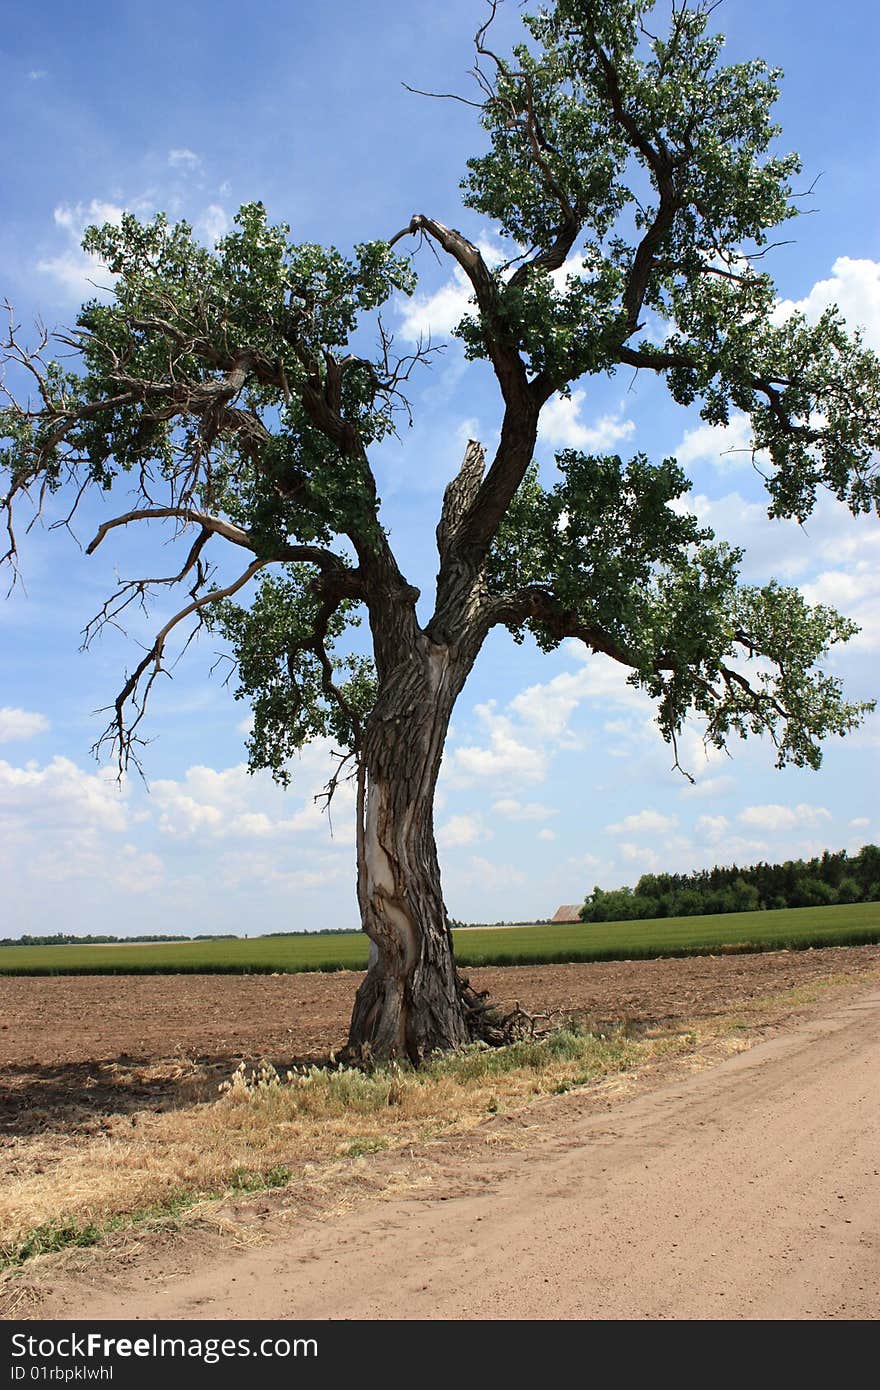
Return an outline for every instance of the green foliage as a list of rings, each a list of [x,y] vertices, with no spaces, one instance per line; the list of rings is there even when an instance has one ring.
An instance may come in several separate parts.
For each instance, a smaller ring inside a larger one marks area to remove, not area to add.
[[[583,922],[604,922],[729,913],[880,901],[880,882],[877,877],[880,849],[870,844],[851,858],[845,850],[835,853],[827,851],[808,861],[787,861],[781,864],[760,863],[749,867],[716,867],[687,874],[653,873],[642,875],[634,889],[627,887],[609,891],[596,887],[586,900],[580,914]]]
[[[571,226],[580,233],[555,282],[541,262],[511,285],[496,271],[501,330],[522,351],[532,371],[563,392],[582,374],[617,370],[625,348],[665,373],[673,396],[682,405],[701,399],[703,419],[723,425],[734,408],[751,415],[755,450],[769,454],[772,515],[806,517],[821,485],[859,512],[880,507],[876,452],[880,444],[880,361],[845,330],[839,311],[830,308],[814,327],[799,312],[778,323],[774,282],[760,267],[772,230],[797,215],[791,180],[800,170],[799,156],[772,151],[780,128],[770,119],[782,73],[761,61],[722,65],[723,36],[706,32],[713,5],[676,6],[668,37],[650,35],[653,1],[559,0],[526,21],[533,43],[498,61],[494,95],[484,105],[482,120],[490,139],[490,152],[470,160],[464,203],[495,220],[523,248],[548,248]],[[496,327],[483,316],[469,316],[459,328],[470,356],[486,356]],[[652,310],[664,335],[635,343],[643,310]]]
[[[756,462],[765,470],[772,517],[806,517],[823,487],[857,513],[880,509],[880,363],[832,307],[812,326],[798,312],[782,318],[765,260],[775,230],[796,215],[798,156],[779,152],[772,114],[781,73],[760,60],[724,65],[722,36],[709,31],[711,3],[673,4],[665,34],[653,0],[559,0],[524,19],[528,37],[508,58],[492,52],[485,28],[477,40],[484,150],[469,160],[463,202],[502,230],[517,252],[507,266],[489,269],[466,239],[421,215],[408,228],[437,242],[472,283],[475,307],[458,328],[468,357],[490,359],[504,397],[505,421],[491,478],[457,519],[437,593],[457,595],[458,611],[437,614],[437,630],[463,632],[485,587],[518,641],[528,629],[546,651],[571,635],[620,661],[657,702],[660,731],[673,746],[688,714],[700,716],[711,744],[760,733],[775,741],[778,764],[819,766],[821,739],[853,729],[871,705],[845,702],[839,683],[817,665],[856,625],[775,582],[751,588],[738,581],[740,555],[699,525],[682,504],[690,483],[675,460],[559,453],[554,483],[543,487],[531,460],[540,408],[585,376],[641,369],[663,375],[674,400],[719,426],[741,411],[750,418]],[[113,301],[86,303],[62,345],[81,354],[77,372],[7,342],[8,359],[35,379],[42,407],[0,410],[0,463],[10,480],[6,500],[60,490],[134,488],[138,519],[174,516],[179,527],[207,526],[177,578],[124,584],[97,627],[156,584],[193,578],[203,601],[214,602],[201,546],[219,534],[280,571],[263,579],[250,609],[227,601],[210,620],[231,643],[241,676],[236,694],[255,705],[250,761],[286,781],[290,754],[317,736],[352,752],[377,697],[372,664],[333,649],[365,603],[383,673],[405,669],[416,630],[414,590],[400,574],[384,529],[369,451],[395,428],[404,381],[425,350],[397,360],[380,325],[374,355],[361,355],[365,324],[392,296],[415,288],[411,262],[382,240],[356,245],[351,252],[294,240],[253,201],[212,250],[164,216],[89,229],[83,243],[115,276]],[[141,718],[144,689],[163,666],[160,643],[122,694]],[[111,732],[124,761],[132,742],[122,712]],[[469,640],[490,621],[480,612]]]
[[[488,564],[489,584],[496,593],[531,585],[553,594],[555,603],[550,622],[539,616],[511,625],[518,641],[528,628],[544,650],[551,650],[579,627],[620,654],[631,669],[630,682],[644,688],[658,703],[658,723],[664,737],[673,744],[687,717],[694,713],[704,719],[706,741],[722,749],[732,735],[767,734],[776,746],[777,765],[820,766],[822,738],[854,729],[874,703],[847,703],[838,680],[816,667],[833,645],[847,641],[859,628],[827,606],[808,606],[798,590],[772,582],[760,587],[740,585],[737,572],[743,553],[720,542],[677,504],[691,485],[673,458],[654,465],[640,454],[625,464],[618,456],[588,456],[569,450],[556,455],[560,480],[547,492],[540,486],[536,468],[530,469],[500,527]]]
[[[329,736],[340,749],[355,750],[359,726],[375,704],[376,684],[372,661],[352,654],[336,658],[333,641],[360,621],[351,602],[342,602],[328,618],[320,643],[315,640],[321,606],[306,566],[289,565],[282,573],[263,576],[251,606],[247,609],[227,600],[215,606],[208,621],[230,642],[240,678],[234,697],[251,702],[255,725],[248,739],[249,769],[268,768],[283,786],[289,783],[289,758],[312,739]]]

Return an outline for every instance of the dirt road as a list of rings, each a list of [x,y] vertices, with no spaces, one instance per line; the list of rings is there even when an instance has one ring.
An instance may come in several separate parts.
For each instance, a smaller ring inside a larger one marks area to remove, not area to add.
[[[854,1319],[880,1316],[880,989],[862,992],[833,1014],[811,1019],[723,1063],[597,1113],[579,1106],[577,1093],[543,1100],[529,1110],[529,1143],[512,1149],[472,1148],[463,1163],[452,1156],[429,1190],[374,1203],[321,1222],[308,1221],[290,1235],[175,1279],[168,1269],[141,1269],[136,1288],[90,1288],[89,1315],[108,1318],[529,1319]],[[56,1307],[53,1315],[77,1316],[74,1306]]]

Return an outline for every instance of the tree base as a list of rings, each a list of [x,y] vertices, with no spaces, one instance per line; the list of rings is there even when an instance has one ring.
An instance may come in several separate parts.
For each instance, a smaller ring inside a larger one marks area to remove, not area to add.
[[[459,971],[454,972],[455,996],[451,999],[431,989],[417,1001],[409,984],[370,969],[357,994],[347,1044],[339,1059],[352,1065],[369,1065],[398,1058],[419,1065],[434,1053],[454,1051],[475,1041],[498,1047],[512,1040],[509,1019],[488,1002],[489,991],[477,991]]]

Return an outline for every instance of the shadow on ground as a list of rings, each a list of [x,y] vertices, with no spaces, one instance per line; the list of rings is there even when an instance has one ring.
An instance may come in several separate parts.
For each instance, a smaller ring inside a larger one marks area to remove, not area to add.
[[[216,1100],[220,1084],[231,1076],[242,1061],[250,1066],[263,1059],[241,1053],[142,1061],[123,1054],[112,1060],[39,1065],[33,1063],[5,1067],[0,1078],[0,1140],[46,1133],[77,1133],[98,1130],[109,1116],[131,1114],[146,1110],[161,1112]],[[327,1063],[328,1057],[293,1057],[267,1059],[281,1072],[292,1067]]]

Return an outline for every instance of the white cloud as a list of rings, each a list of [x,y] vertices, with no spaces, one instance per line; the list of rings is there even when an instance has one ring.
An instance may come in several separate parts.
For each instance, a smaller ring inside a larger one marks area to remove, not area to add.
[[[0,743],[28,739],[47,731],[50,726],[48,719],[40,713],[27,711],[14,707],[1,707],[0,712]]]
[[[32,761],[18,767],[0,760],[0,871],[4,884],[3,926],[11,934],[37,930],[107,931],[121,934],[156,931],[158,922],[176,921],[180,931],[242,930],[269,930],[279,920],[307,929],[328,923],[355,926],[352,788],[341,785],[333,804],[334,839],[310,796],[327,774],[325,746],[304,753],[294,770],[294,787],[287,792],[261,777],[248,778],[244,768],[194,768],[176,782],[166,778],[152,795],[133,779],[120,788],[111,769],[86,773],[65,757],[56,757],[44,766]],[[320,837],[301,832],[319,825]]]
[[[329,830],[327,818],[314,796],[323,789],[330,771],[329,745],[323,741],[310,746],[292,765],[293,787],[288,792],[274,784],[268,774],[250,775],[244,762],[222,770],[201,766],[190,767],[182,780],[162,779],[153,783],[151,801],[158,811],[158,828],[162,833],[180,839],[258,840],[273,837],[288,837]],[[348,782],[341,782],[334,796],[331,809],[333,832],[346,842],[353,837],[354,790]]]
[[[473,292],[470,282],[462,269],[455,265],[451,279],[430,295],[414,295],[411,299],[398,301],[401,322],[399,332],[404,341],[415,342],[424,339],[448,336],[472,307]],[[505,252],[495,243],[485,237],[476,242],[484,260],[490,268],[501,264],[505,259]]]
[[[402,319],[399,332],[402,338],[409,342],[417,342],[421,339],[448,336],[471,307],[472,289],[464,272],[457,268],[452,279],[433,294],[425,296],[416,295],[408,301],[402,302],[400,307]]]
[[[817,282],[803,300],[779,300],[774,316],[776,322],[782,322],[794,312],[799,311],[811,322],[816,322],[822,312],[832,304],[837,305],[850,327],[864,328],[866,345],[880,352],[880,262],[843,256],[834,261],[830,278]]]
[[[811,582],[802,586],[802,592],[809,603],[831,606],[857,622],[862,631],[847,644],[850,651],[875,651],[880,649],[880,576],[875,559],[871,557],[854,563],[846,570],[840,568],[824,571]]]
[[[53,218],[56,224],[79,240],[87,226],[109,223],[120,226],[124,210],[120,205],[93,198],[88,204],[59,204],[53,211]]]
[[[708,462],[722,472],[752,466],[752,429],[748,416],[735,411],[726,426],[715,426],[705,423],[686,432],[675,450],[675,454],[680,464],[686,468],[698,462]],[[687,498],[681,503],[685,510],[691,509]],[[755,457],[759,464],[766,456],[758,453]]]
[[[548,828],[543,828],[538,833],[537,838],[541,841],[553,841],[557,838],[555,832]]]
[[[37,271],[52,277],[66,298],[82,301],[100,296],[109,292],[113,278],[96,257],[72,251],[67,251],[52,257],[41,258],[37,263]]]
[[[511,700],[509,708],[536,737],[560,739],[565,734],[572,714],[583,703],[620,705],[646,713],[653,707],[648,696],[627,683],[628,668],[588,649],[582,643],[572,641],[565,643],[565,650],[583,664],[575,672],[561,672],[549,681],[527,687]]]
[[[619,846],[619,851],[622,859],[632,865],[636,865],[641,872],[655,871],[664,867],[665,861],[657,852],[632,842],[622,842]]]
[[[48,923],[68,929],[71,904],[82,892],[106,897],[108,890],[122,895],[147,893],[162,881],[163,867],[160,857],[131,843],[120,844],[120,836],[134,824],[126,788],[120,788],[110,770],[85,773],[67,758],[58,755],[43,767],[32,761],[20,768],[0,760],[0,869],[6,885],[3,917],[14,932],[32,929],[32,903],[48,914]],[[64,896],[53,892],[49,885],[65,885]],[[79,930],[89,929],[84,921]]]
[[[604,829],[609,833],[616,835],[626,833],[667,834],[677,826],[678,820],[676,816],[669,816],[653,810],[647,809],[637,813],[631,814],[618,823],[607,825]]]
[[[526,881],[526,876],[522,871],[509,864],[495,864],[479,856],[472,856],[470,860],[470,870],[456,876],[463,885],[471,885],[490,890],[505,890],[513,886],[523,885]]]
[[[724,815],[716,816],[702,816],[697,819],[696,826],[697,831],[702,833],[709,840],[714,842],[725,836],[731,824]]]
[[[511,701],[509,707],[535,735],[543,739],[552,738],[558,739],[566,730],[572,713],[585,698],[589,682],[588,667],[578,672],[563,672],[549,681],[525,688]]]
[[[456,785],[464,786],[478,780],[502,778],[523,781],[542,781],[546,772],[547,757],[544,750],[529,746],[511,732],[508,721],[502,716],[490,730],[488,745],[457,746],[444,760],[445,775]]]
[[[865,817],[857,817],[850,820],[849,823],[850,827],[859,829],[867,827],[870,823],[869,818]]]
[[[19,817],[23,826],[30,815],[38,814],[42,825],[51,830],[63,829],[77,834],[91,828],[113,831],[123,831],[129,822],[125,793],[119,787],[110,771],[105,769],[92,773],[84,773],[69,759],[57,755],[43,768],[33,761],[20,768],[0,759],[0,821],[5,821],[4,839],[15,835],[14,820]]]
[[[799,828],[814,828],[823,822],[831,819],[831,814],[825,807],[815,807],[802,803],[794,807],[777,804],[766,804],[747,807],[739,813],[738,819],[744,824],[769,832],[774,832]]]
[[[70,244],[67,249],[54,256],[40,259],[37,263],[37,270],[52,277],[66,297],[83,300],[110,289],[115,278],[95,255],[82,251],[80,244],[86,226],[107,224],[120,225],[123,213],[122,206],[94,198],[87,204],[60,204],[53,210],[54,223],[65,233]]]
[[[586,393],[581,389],[572,392],[570,397],[554,396],[545,406],[540,419],[539,436],[542,441],[554,447],[576,449],[591,452],[603,452],[635,433],[634,421],[622,419],[619,414],[605,414],[593,425],[586,425],[580,416]]]
[[[96,256],[85,253],[80,246],[86,226],[107,224],[120,225],[124,211],[128,210],[141,218],[150,218],[158,206],[164,206],[167,212],[181,203],[166,191],[154,190],[149,195],[126,200],[125,205],[100,199],[84,202],[59,204],[53,211],[54,225],[63,233],[68,244],[56,254],[38,259],[35,269],[52,278],[65,297],[79,301],[111,292],[115,279]],[[231,222],[225,208],[218,203],[211,203],[198,213],[189,215],[196,233],[212,244],[225,234]],[[170,153],[179,156],[176,167],[193,168],[192,160],[198,160],[192,151],[178,150]]]
[[[719,538],[744,548],[743,576],[750,582],[767,580],[772,574],[789,582],[800,581],[819,570],[853,573],[869,594],[875,587],[874,575],[880,568],[880,528],[867,524],[865,518],[854,517],[845,506],[826,494],[821,494],[812,514],[803,526],[792,520],[769,520],[765,504],[748,501],[737,491],[715,498],[696,493],[685,499],[685,509],[694,513],[702,524],[710,525]]]
[[[117,886],[124,887],[129,893],[144,894],[156,891],[163,882],[165,875],[164,863],[159,856],[151,852],[142,852],[133,844],[124,844],[120,855],[115,861],[113,878]]]
[[[167,160],[169,167],[191,171],[201,167],[202,163],[200,156],[190,149],[184,147],[169,149]]]
[[[479,817],[463,814],[451,817],[451,818],[438,828],[436,836],[438,845],[444,850],[467,845],[489,837],[487,832],[484,828]]]
[[[694,784],[686,783],[680,790],[680,795],[687,798],[712,799],[727,793],[735,786],[735,780],[731,775],[697,780]]]
[[[212,245],[221,239],[230,228],[230,219],[222,204],[210,204],[201,215],[195,225],[198,232]]]
[[[557,813],[554,809],[541,803],[534,802],[522,803],[512,798],[504,798],[493,803],[492,810],[495,814],[509,820],[517,821],[544,820]]]
[[[48,74],[47,69],[30,69],[27,74],[28,79],[32,81],[38,81],[46,78]]]

